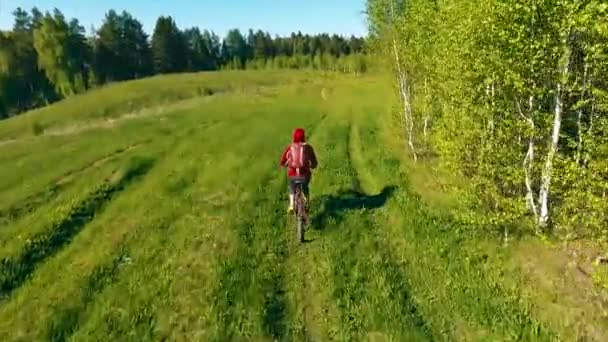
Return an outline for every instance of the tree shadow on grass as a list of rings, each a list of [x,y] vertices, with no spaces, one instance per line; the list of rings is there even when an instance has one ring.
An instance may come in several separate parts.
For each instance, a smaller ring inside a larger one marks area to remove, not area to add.
[[[364,210],[377,209],[383,207],[386,203],[393,195],[397,188],[396,186],[392,185],[386,187],[379,193],[375,195],[368,195],[359,191],[353,190],[349,190],[341,191],[335,195],[322,196],[317,200],[312,199],[319,204],[312,214],[311,226],[313,229],[322,230],[326,229],[328,221],[334,221],[339,224],[341,222],[348,211],[357,210]]]

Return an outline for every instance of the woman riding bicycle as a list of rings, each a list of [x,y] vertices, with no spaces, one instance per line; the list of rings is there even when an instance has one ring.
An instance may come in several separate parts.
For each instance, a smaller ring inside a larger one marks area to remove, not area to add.
[[[316,168],[318,164],[314,150],[312,146],[306,143],[305,132],[303,128],[296,128],[293,133],[292,143],[286,148],[281,157],[280,164],[283,167],[287,167],[287,174],[289,178],[289,201],[288,212],[292,212],[294,208],[294,197],[297,184],[301,184],[307,203],[309,198],[309,185],[312,175],[311,170]]]

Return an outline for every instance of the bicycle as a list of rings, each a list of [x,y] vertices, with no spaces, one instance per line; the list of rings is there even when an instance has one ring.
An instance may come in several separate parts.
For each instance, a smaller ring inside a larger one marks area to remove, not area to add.
[[[305,226],[308,221],[308,210],[304,199],[303,182],[296,182],[295,185],[294,208],[294,213],[296,220],[296,226],[297,236],[300,242],[301,243],[305,242],[304,235]]]

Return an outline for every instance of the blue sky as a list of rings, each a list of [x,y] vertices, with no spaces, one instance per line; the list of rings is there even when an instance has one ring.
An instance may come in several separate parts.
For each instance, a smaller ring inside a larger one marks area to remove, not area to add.
[[[243,30],[250,28],[261,29],[275,34],[284,35],[300,30],[304,33],[316,33],[323,32],[361,36],[366,34],[365,19],[363,13],[365,0],[189,0],[36,0],[0,0],[0,29],[10,29],[13,21],[11,12],[17,7],[22,7],[28,10],[35,6],[42,10],[51,10],[55,7],[60,9],[67,18],[77,17],[88,32],[91,26],[99,27],[105,13],[108,9],[126,10],[142,22],[146,31],[151,34],[156,18],[160,15],[172,15],[180,28],[198,26],[202,29],[210,29],[222,36],[231,28],[239,28]]]

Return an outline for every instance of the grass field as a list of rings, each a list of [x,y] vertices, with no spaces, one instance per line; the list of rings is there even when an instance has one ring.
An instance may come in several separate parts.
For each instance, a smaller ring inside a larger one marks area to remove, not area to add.
[[[316,341],[539,340],[604,340],[608,323],[594,301],[570,301],[572,295],[558,286],[537,286],[518,258],[533,249],[550,253],[548,247],[523,241],[504,248],[500,239],[486,240],[450,216],[416,172],[405,160],[391,120],[392,89],[380,76],[355,77],[306,73],[233,72],[159,77],[109,86],[0,123],[0,283],[0,341],[217,341],[240,340]],[[286,177],[276,163],[295,126],[304,126],[321,162],[312,183],[312,224],[307,233],[308,244],[297,244],[292,219],[286,215]],[[547,274],[548,281],[562,276]]]

